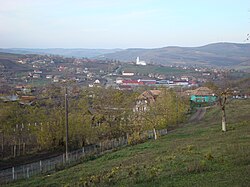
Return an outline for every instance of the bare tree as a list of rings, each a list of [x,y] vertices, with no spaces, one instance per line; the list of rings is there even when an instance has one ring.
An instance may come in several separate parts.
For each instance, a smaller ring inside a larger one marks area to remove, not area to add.
[[[226,132],[226,110],[225,112],[227,100],[229,95],[231,95],[231,92],[228,88],[220,94],[219,102],[222,112],[222,131],[225,132]]]

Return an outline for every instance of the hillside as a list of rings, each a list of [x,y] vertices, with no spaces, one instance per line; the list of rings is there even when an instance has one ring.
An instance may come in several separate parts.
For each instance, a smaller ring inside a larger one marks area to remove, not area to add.
[[[108,153],[98,158],[94,158],[72,167],[50,174],[20,181],[10,184],[10,186],[228,186],[250,186],[250,148],[250,138],[249,134],[250,128],[250,117],[248,111],[250,104],[250,100],[233,100],[227,105],[228,129],[226,133],[221,133],[220,116],[220,109],[216,107],[208,109],[204,119],[199,122],[194,122],[183,125],[176,130],[162,137],[156,141],[151,140],[138,145],[126,147],[114,152]]]
[[[116,52],[121,50],[119,49],[80,49],[82,48],[72,49],[55,48],[43,49],[39,49],[15,48],[9,48],[7,49],[0,49],[0,52],[10,53],[19,54],[40,54],[45,55],[43,54],[59,55],[67,57],[75,57],[80,58],[85,57],[89,58],[101,55],[108,53],[111,53]]]
[[[216,43],[200,47],[168,47],[152,49],[129,49],[108,54],[103,55],[102,58],[116,59],[122,61],[129,61],[127,62],[135,61],[136,57],[138,56],[143,60],[149,63],[165,64],[188,64],[195,65],[195,64],[199,65],[222,66],[250,66],[250,44],[221,43]]]
[[[201,65],[214,66],[222,66],[231,68],[248,69],[250,68],[250,43],[243,44],[231,43],[215,43],[199,47],[182,47],[172,46],[160,48],[148,49],[138,48],[124,49],[85,49],[81,48],[71,49],[58,48],[38,49],[18,48],[0,49],[0,52],[22,54],[46,54],[59,55],[69,57],[74,57],[83,58],[81,57],[104,59],[113,59],[122,61],[126,62],[130,62],[134,61],[138,55],[140,58],[148,63],[153,63],[166,65],[173,64]]]
[[[18,71],[26,70],[27,68],[27,66],[25,65],[23,65],[16,63],[17,60],[23,56],[19,54],[5,53],[0,52],[0,66],[3,67],[4,67],[5,71],[13,72],[13,71],[17,72]]]

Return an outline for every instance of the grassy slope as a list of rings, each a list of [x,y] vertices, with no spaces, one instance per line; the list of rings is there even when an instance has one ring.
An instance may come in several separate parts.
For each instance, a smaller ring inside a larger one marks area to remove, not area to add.
[[[69,186],[81,185],[88,182],[92,186],[250,186],[250,124],[249,107],[250,109],[250,100],[242,100],[238,101],[231,101],[227,108],[228,120],[228,132],[222,134],[220,123],[220,112],[218,108],[208,110],[204,120],[196,124],[189,124],[155,141],[149,141],[145,143],[134,146],[127,147],[112,153],[108,153],[96,159],[84,162],[83,163],[47,176],[40,176],[10,184],[16,186],[60,186],[64,185]]]

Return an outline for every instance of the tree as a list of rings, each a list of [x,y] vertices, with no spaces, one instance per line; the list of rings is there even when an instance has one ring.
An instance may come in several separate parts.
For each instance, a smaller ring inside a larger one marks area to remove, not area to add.
[[[91,108],[95,111],[94,118],[94,123],[98,123],[100,127],[98,130],[99,131],[101,136],[107,138],[111,138],[123,136],[125,134],[124,130],[124,126],[128,125],[134,104],[135,98],[136,98],[134,93],[122,91],[110,88],[108,89],[99,88],[95,88],[92,92],[92,97]]]
[[[226,91],[221,92],[219,99],[219,103],[222,111],[222,131],[225,132],[226,132],[226,106],[227,100],[229,95],[231,95],[231,91],[228,89],[224,90]]]
[[[161,94],[157,97],[155,102],[149,104],[146,111],[142,112],[140,117],[141,121],[145,123],[148,127],[149,129],[153,129],[154,137],[154,139],[157,139],[156,129],[159,128],[165,128],[169,126],[170,125],[177,124],[177,123],[182,121],[184,114],[186,110],[186,106],[184,102],[171,90],[163,89],[161,89]]]

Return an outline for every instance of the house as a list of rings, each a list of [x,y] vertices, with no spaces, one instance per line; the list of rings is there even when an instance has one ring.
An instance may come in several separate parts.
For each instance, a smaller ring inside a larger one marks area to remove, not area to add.
[[[35,79],[41,78],[41,75],[39,74],[33,74],[33,78],[37,78]]]
[[[122,84],[123,82],[123,78],[119,77],[117,78],[116,79],[116,84]]]
[[[142,112],[147,110],[147,107],[148,105],[153,103],[156,102],[157,97],[160,95],[161,91],[159,90],[147,90],[149,91],[145,91],[137,98],[136,105],[133,110],[135,112]]]
[[[51,75],[46,75],[46,79],[52,79],[53,76]]]
[[[134,76],[134,72],[127,72],[123,71],[122,74],[124,76]]]
[[[202,76],[210,76],[212,74],[209,72],[202,72]]]
[[[40,70],[34,70],[34,73],[37,74],[42,74],[42,71]]]
[[[213,103],[217,101],[217,97],[213,92],[212,90],[206,87],[200,87],[196,89],[191,92],[190,93],[191,97],[190,95],[190,99],[192,102],[199,103]]]

